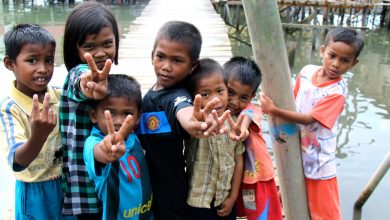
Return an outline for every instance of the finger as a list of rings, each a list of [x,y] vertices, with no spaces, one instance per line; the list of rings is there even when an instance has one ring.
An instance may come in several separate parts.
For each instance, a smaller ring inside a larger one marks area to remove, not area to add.
[[[94,78],[98,76],[99,75],[97,75],[99,71],[95,62],[91,54],[87,53],[85,53],[84,56],[85,60],[86,60],[91,71],[92,77]]]
[[[53,120],[53,116],[54,112],[53,114],[53,109],[49,109],[47,115],[47,117],[49,124],[53,125],[54,124],[55,126],[56,121]]]
[[[112,145],[111,148],[111,152],[112,156],[114,156],[115,158],[117,150],[117,145]]]
[[[245,115],[241,114],[240,114],[237,120],[236,124],[239,129],[242,125]]]
[[[107,79],[112,65],[112,61],[109,59],[107,59],[103,68],[103,69],[99,75],[99,80],[103,80]]]
[[[213,99],[209,101],[206,105],[203,110],[204,114],[207,115],[211,113],[214,108],[215,110],[215,108],[220,102],[221,101],[217,98],[213,98]]]
[[[244,141],[249,135],[249,134],[248,130],[244,130],[246,131],[241,131],[240,136],[239,134],[238,140]]]
[[[206,137],[209,136],[216,134],[217,129],[218,131],[218,126],[216,121],[213,120],[208,126],[208,127],[204,132],[204,134]]]
[[[32,118],[36,118],[37,117],[39,113],[39,109],[38,96],[39,95],[35,94],[33,96],[33,103],[31,116]]]
[[[86,88],[90,90],[94,90],[94,89],[96,85],[96,83],[92,81],[88,81],[86,84]]]
[[[230,110],[226,110],[222,115],[221,118],[220,116],[218,121],[222,124],[224,124],[224,123],[228,116],[229,118],[231,111]]]
[[[50,97],[49,93],[45,93],[44,99],[43,102],[42,115],[45,117],[49,116],[48,115],[48,113],[50,105]]]
[[[111,115],[109,111],[107,110],[105,110],[104,113],[106,121],[107,128],[108,134],[109,135],[111,136],[115,135],[115,130]]]
[[[89,70],[85,72],[81,75],[80,83],[82,87],[87,88],[87,86],[88,82],[89,82],[93,81],[92,76],[92,74],[90,70]]]
[[[218,121],[218,130],[219,134],[223,134],[227,132],[228,130],[227,126],[225,124],[225,120],[226,120],[229,115],[230,117],[230,110],[226,110],[222,115],[223,116],[219,117],[217,123]]]
[[[128,115],[125,120],[121,127],[120,128],[118,132],[123,138],[126,138],[134,129],[136,123],[135,122],[135,118],[130,115]]]
[[[123,140],[117,144],[116,145],[116,151],[115,153],[117,157],[120,157],[125,153],[126,149],[125,142]]]
[[[102,150],[105,154],[109,154],[111,153],[112,145],[112,136],[108,136],[110,135],[106,136],[103,140],[103,144],[104,143],[101,149],[102,149]]]
[[[193,106],[193,115],[195,119],[199,121],[203,121],[203,119],[201,115],[201,96],[198,94],[197,94],[194,99]]]
[[[229,113],[229,117],[228,115],[226,119],[227,120],[229,125],[232,130],[235,130],[236,126],[236,125],[232,118],[230,114]]]

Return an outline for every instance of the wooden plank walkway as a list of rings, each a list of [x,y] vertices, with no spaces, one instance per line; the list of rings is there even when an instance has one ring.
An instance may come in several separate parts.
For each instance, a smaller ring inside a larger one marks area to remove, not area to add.
[[[119,55],[119,65],[113,67],[113,73],[121,73],[130,75],[134,77],[140,82],[143,94],[145,94],[152,86],[156,80],[151,60],[151,54],[155,37],[159,28],[166,22],[172,20],[179,20],[189,22],[195,25],[201,32],[203,41],[201,53],[200,57],[209,57],[214,59],[223,64],[232,57],[231,47],[227,32],[227,28],[222,18],[215,11],[210,0],[151,0],[140,15],[130,26],[130,31],[120,40]]]
[[[170,20],[180,20],[192,23],[197,26],[202,35],[203,41],[201,57],[209,57],[214,59],[222,64],[232,57],[230,42],[228,38],[227,29],[224,22],[220,16],[215,12],[210,0],[150,0],[141,15],[131,24],[129,33],[120,39],[119,60],[119,65],[112,67],[112,73],[121,73],[130,75],[134,77],[140,82],[143,94],[149,90],[156,80],[151,60],[151,52],[156,34],[161,25]],[[10,204],[8,210],[0,210],[0,219],[13,219],[13,196],[9,197],[13,192],[13,186],[7,186],[3,184],[0,188],[0,194],[3,199],[1,202]],[[7,169],[6,172],[0,172],[2,178],[13,176]],[[0,168],[6,167],[5,162],[0,160]],[[59,78],[57,85],[62,85],[63,79]]]

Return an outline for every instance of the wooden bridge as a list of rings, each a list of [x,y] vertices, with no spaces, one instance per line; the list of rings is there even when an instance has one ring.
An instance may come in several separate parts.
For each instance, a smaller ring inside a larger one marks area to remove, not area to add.
[[[201,53],[201,57],[207,57],[215,59],[222,64],[231,58],[232,54],[226,26],[222,18],[217,14],[209,0],[151,0],[145,8],[141,15],[130,25],[130,31],[120,40],[119,55],[119,65],[113,68],[113,73],[121,73],[133,76],[140,82],[143,94],[149,90],[156,81],[155,75],[151,61],[151,54],[155,37],[159,28],[166,22],[172,20],[179,20],[189,22],[193,24],[201,31],[203,42]]]

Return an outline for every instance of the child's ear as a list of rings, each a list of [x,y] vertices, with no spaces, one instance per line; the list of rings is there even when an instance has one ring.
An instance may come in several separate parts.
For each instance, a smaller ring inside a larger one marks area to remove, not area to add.
[[[95,109],[91,109],[89,112],[89,116],[93,124],[96,124],[97,122],[97,113]]]
[[[322,59],[324,54],[325,48],[325,47],[326,46],[322,45],[320,47],[320,55]]]
[[[352,68],[360,61],[356,58],[355,58],[351,67],[349,68]]]
[[[9,57],[10,56],[5,56],[3,59],[4,66],[8,69],[8,70],[13,71],[13,63]]]
[[[153,66],[154,64],[153,63],[154,51],[154,49],[151,53],[151,59]]]
[[[250,99],[251,101],[256,95],[256,91],[254,91]]]

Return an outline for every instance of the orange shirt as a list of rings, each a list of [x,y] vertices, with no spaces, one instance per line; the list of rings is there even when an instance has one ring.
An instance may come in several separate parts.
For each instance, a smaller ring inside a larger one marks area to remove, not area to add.
[[[251,184],[255,183],[259,181],[267,181],[274,178],[274,167],[265,141],[262,134],[261,123],[263,113],[259,107],[251,103],[240,113],[248,116],[253,120],[249,127],[249,137],[245,141],[244,166],[244,174],[242,183]]]

